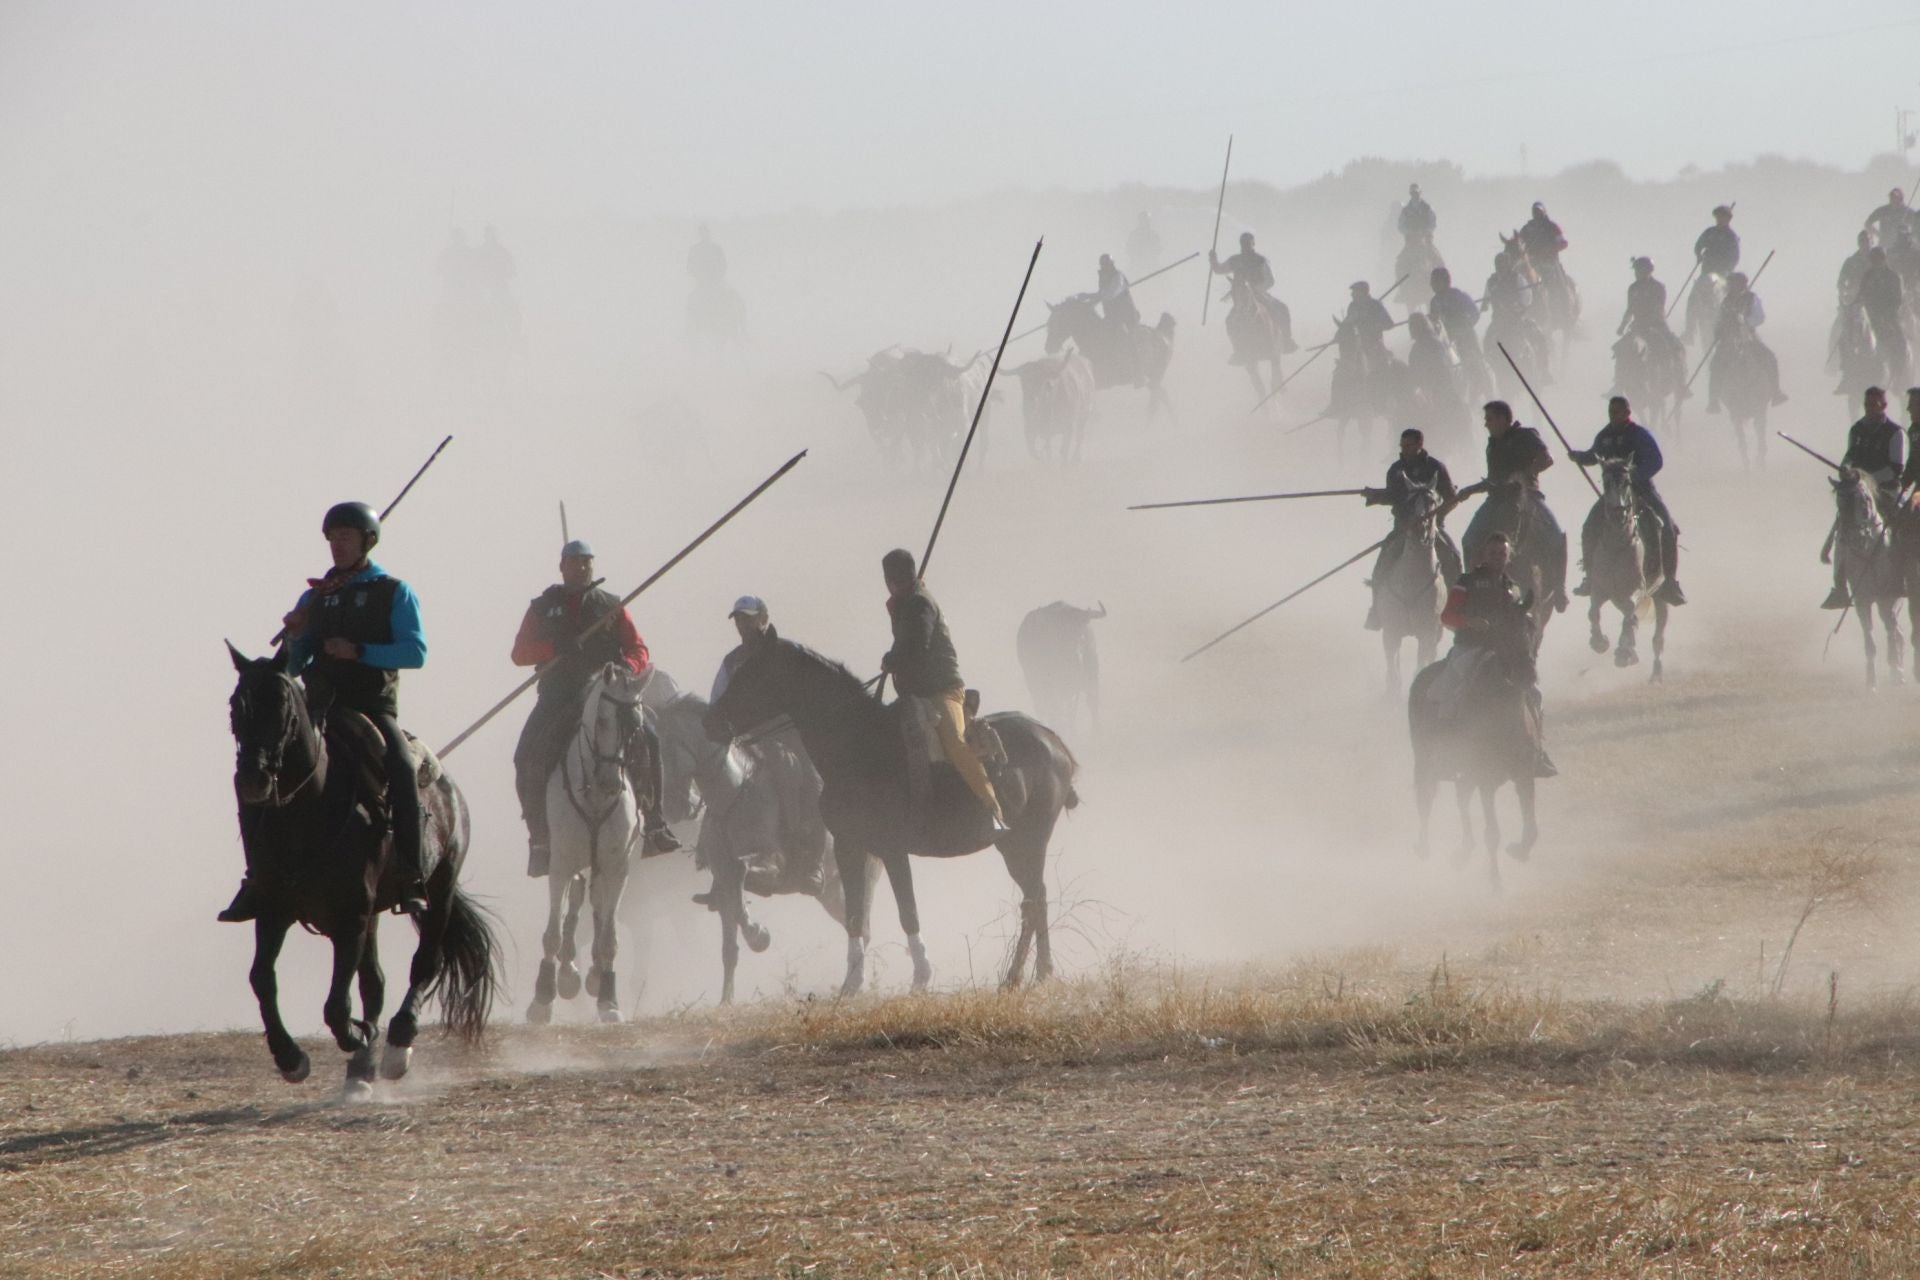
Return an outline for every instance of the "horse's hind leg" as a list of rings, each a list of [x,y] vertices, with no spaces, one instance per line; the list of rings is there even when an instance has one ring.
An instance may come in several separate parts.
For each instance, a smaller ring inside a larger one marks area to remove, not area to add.
[[[1488,857],[1489,879],[1491,887],[1497,891],[1501,888],[1499,857],[1500,834],[1497,813],[1497,784],[1487,784],[1479,788],[1483,806],[1484,846]]]
[[[287,1083],[300,1083],[308,1077],[311,1067],[310,1059],[288,1032],[277,1006],[277,978],[275,966],[291,924],[287,919],[262,916],[255,921],[255,955],[250,971],[250,983],[258,1001],[270,1053]]]
[[[1021,833],[1010,839],[1001,852],[1008,871],[1022,891],[1021,924],[1003,986],[1010,990],[1019,986],[1023,977],[1030,940],[1035,948],[1034,981],[1048,981],[1053,971],[1050,942],[1047,891],[1045,881],[1045,855],[1057,814],[1041,830]]]
[[[1655,601],[1655,622],[1652,640],[1653,661],[1650,683],[1661,683],[1664,679],[1663,657],[1665,636],[1671,607],[1663,601]]]
[[[1590,630],[1590,647],[1595,654],[1605,654],[1608,650],[1610,643],[1603,630],[1601,618],[1604,603],[1601,590],[1595,589],[1592,593],[1588,607]]]
[[[1877,649],[1873,636],[1872,621],[1872,604],[1860,598],[1857,590],[1855,608],[1863,639],[1866,667],[1866,686],[1871,689],[1877,687],[1876,661]]]
[[[882,859],[893,892],[912,965],[912,990],[917,992],[926,989],[933,972],[920,935],[920,924],[913,885],[910,858],[904,852]]]
[[[378,955],[378,924],[376,920],[370,924],[358,969],[358,983],[364,1024],[369,1028],[366,1045],[353,1055],[348,1068],[349,1081],[369,1082],[374,1076],[374,1049],[377,1036],[372,1029],[377,1027],[384,1005],[384,978]],[[350,1082],[349,1091],[355,1088]]]
[[[1616,647],[1615,662],[1617,667],[1623,668],[1638,664],[1639,659],[1637,648],[1637,634],[1639,622],[1637,610],[1631,607],[1632,602],[1630,599],[1622,610],[1621,628]]]

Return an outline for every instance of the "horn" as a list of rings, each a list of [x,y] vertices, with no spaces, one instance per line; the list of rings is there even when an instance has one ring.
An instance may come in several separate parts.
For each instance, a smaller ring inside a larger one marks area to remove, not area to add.
[[[245,673],[250,661],[229,641],[224,642],[237,672]]]
[[[1105,618],[1107,615],[1107,609],[1103,601],[1097,601],[1096,606],[1096,612],[1094,612],[1093,617],[1098,618]]]

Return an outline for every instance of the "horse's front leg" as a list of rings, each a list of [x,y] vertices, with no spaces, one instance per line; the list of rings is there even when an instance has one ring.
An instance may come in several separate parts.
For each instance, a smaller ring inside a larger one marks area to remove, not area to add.
[[[1508,852],[1518,860],[1526,861],[1537,842],[1538,835],[1535,800],[1536,796],[1535,780],[1529,776],[1513,780],[1519,803],[1522,825],[1521,837],[1508,847]]]
[[[1402,694],[1401,667],[1400,663],[1402,643],[1402,639],[1391,634],[1389,630],[1383,626],[1381,633],[1381,641],[1386,664],[1387,680],[1386,695],[1389,700],[1397,702]]]
[[[277,1006],[277,985],[276,964],[292,922],[283,918],[269,918],[264,915],[255,920],[256,951],[250,973],[250,983],[258,1001],[269,1050],[284,1079],[289,1083],[300,1083],[308,1077],[311,1067],[309,1056],[298,1045],[287,1030]]]
[[[1653,660],[1650,683],[1661,683],[1664,678],[1663,657],[1665,635],[1671,607],[1663,601],[1655,601],[1655,621],[1652,639]]]
[[[565,910],[555,953],[557,990],[560,997],[571,1000],[580,993],[582,985],[582,977],[576,962],[578,924],[587,894],[587,876],[593,874],[593,868],[589,866],[580,873],[568,880],[565,901]]]
[[[847,937],[847,967],[840,993],[844,996],[857,995],[864,985],[866,943],[868,934],[871,902],[868,887],[867,855],[864,850],[856,850],[836,838],[835,855],[844,897],[844,920]]]
[[[1488,858],[1490,885],[1497,890],[1501,887],[1499,860],[1499,848],[1500,836],[1497,812],[1497,783],[1481,786],[1480,792],[1483,806],[1484,845]]]
[[[329,993],[323,1008],[323,1017],[338,1046],[349,1054],[344,1095],[349,1101],[370,1097],[374,1065],[372,1050],[376,1036],[374,1026],[351,1018],[351,986],[363,960],[374,923],[371,911],[336,924],[333,936],[333,964]]]
[[[574,877],[563,877],[556,871],[548,876],[549,898],[549,918],[542,936],[543,953],[537,972],[534,996],[527,1012],[528,1021],[537,1025],[549,1023],[552,1017],[552,1006],[557,994],[556,959],[562,935],[562,923]]]
[[[920,923],[913,885],[910,858],[907,853],[898,853],[882,860],[895,897],[900,923],[904,933],[912,966],[912,991],[926,990],[932,975],[932,970],[920,934]]]
[[[1590,649],[1597,654],[1604,654],[1609,650],[1610,643],[1603,630],[1601,619],[1604,603],[1602,592],[1595,585],[1591,592],[1588,607],[1590,630]]]
[[[611,839],[601,853],[601,865],[595,867],[588,887],[593,911],[592,968],[587,985],[595,999],[598,1019],[606,1024],[622,1021],[617,997],[616,966],[618,943],[618,912],[629,872],[628,841]]]
[[[1877,687],[1876,661],[1877,649],[1873,634],[1873,615],[1871,603],[1861,598],[1860,594],[1856,588],[1854,606],[1863,639],[1866,668],[1866,682],[1869,689]]]
[[[1629,607],[1623,609],[1619,637],[1617,642],[1615,659],[1617,667],[1624,668],[1637,664],[1639,660],[1637,650],[1638,613],[1636,609]]]
[[[1900,624],[1897,599],[1889,598],[1881,604],[1880,611],[1887,641],[1887,655],[1885,665],[1891,682],[1896,686],[1905,683],[1905,641]]]

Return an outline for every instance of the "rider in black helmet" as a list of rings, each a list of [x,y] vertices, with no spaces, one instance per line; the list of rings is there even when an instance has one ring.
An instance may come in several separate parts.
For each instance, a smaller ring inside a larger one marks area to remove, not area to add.
[[[397,910],[417,916],[426,910],[421,809],[415,755],[397,720],[399,671],[423,667],[427,651],[417,596],[406,583],[389,575],[368,557],[381,536],[378,515],[365,503],[345,502],[329,508],[321,526],[332,555],[333,569],[311,583],[284,619],[289,674],[304,674],[308,704],[317,720],[334,710],[361,713],[381,734],[393,844],[393,861],[403,881]],[[252,881],[246,880],[219,920],[237,922],[254,918],[259,906]]]

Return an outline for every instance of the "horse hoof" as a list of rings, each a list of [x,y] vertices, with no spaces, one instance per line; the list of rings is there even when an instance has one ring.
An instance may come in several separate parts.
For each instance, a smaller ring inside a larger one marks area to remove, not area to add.
[[[600,1005],[597,1009],[597,1016],[599,1021],[604,1024],[617,1024],[623,1021],[622,1013],[616,1005]]]
[[[743,937],[750,951],[757,954],[765,952],[771,945],[771,935],[769,929],[757,924],[752,924],[743,928]]]
[[[530,1024],[537,1025],[546,1025],[550,1023],[552,1018],[552,1007],[550,1003],[536,1001],[529,1006],[527,1013],[527,1019]]]
[[[1516,860],[1524,862],[1528,860],[1535,841],[1535,837],[1528,837],[1508,844],[1507,853]]]
[[[302,1050],[294,1066],[281,1069],[281,1074],[284,1081],[290,1084],[298,1084],[304,1082],[309,1077],[311,1070],[311,1061],[308,1055]]]
[[[843,983],[839,991],[840,997],[851,997],[860,994],[864,985],[861,976],[849,976]]]
[[[570,962],[557,970],[556,977],[556,986],[559,996],[564,999],[572,999],[579,995],[582,988],[582,977],[577,967]]]
[[[589,969],[582,984],[585,993],[591,998],[598,999],[600,992],[600,981],[598,969]]]
[[[404,1078],[410,1068],[411,1048],[397,1046],[390,1043],[384,1049],[380,1065],[380,1076],[392,1082]]]
[[[343,1083],[342,1100],[349,1103],[360,1103],[372,1101],[374,1089],[371,1083],[362,1079],[350,1078]]]
[[[1593,635],[1589,641],[1591,650],[1597,654],[1603,654],[1607,652],[1610,646],[1609,640],[1603,635]]]
[[[1615,654],[1615,664],[1617,668],[1627,668],[1638,664],[1639,660],[1636,652],[1622,649]]]

